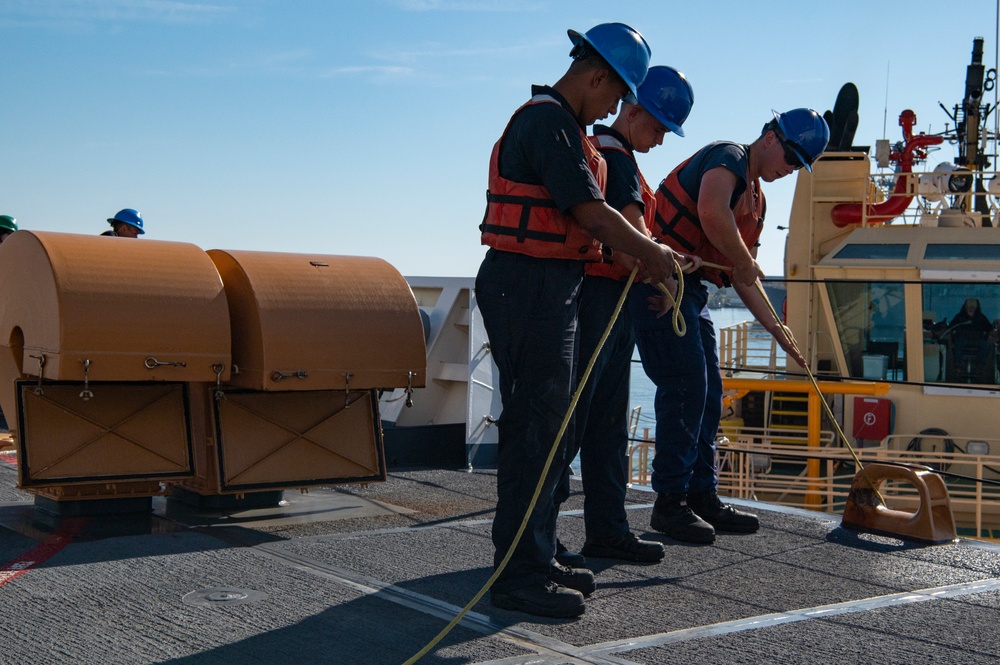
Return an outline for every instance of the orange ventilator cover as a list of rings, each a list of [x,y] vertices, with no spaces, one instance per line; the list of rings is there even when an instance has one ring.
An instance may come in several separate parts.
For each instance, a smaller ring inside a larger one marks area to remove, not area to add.
[[[44,356],[41,376],[47,380],[96,381],[215,381],[221,367],[223,381],[228,378],[230,366],[229,314],[223,285],[214,264],[199,247],[186,243],[20,230],[0,245],[0,346],[0,376],[4,389],[22,375],[39,376],[39,359]]]
[[[222,277],[230,310],[234,372],[229,385],[267,391],[392,388],[425,386],[426,364],[424,337],[418,306],[406,280],[388,263],[378,258],[221,250],[207,251]]]

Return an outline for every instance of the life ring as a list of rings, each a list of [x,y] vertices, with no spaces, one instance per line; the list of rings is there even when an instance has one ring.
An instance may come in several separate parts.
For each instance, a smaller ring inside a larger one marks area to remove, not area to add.
[[[922,438],[920,435],[928,436],[943,437],[944,452],[949,454],[954,452],[955,448],[955,443],[951,438],[947,438],[949,433],[941,428],[927,428],[920,431],[918,436],[913,438],[908,444],[906,450],[914,452],[921,452]],[[935,464],[931,463],[926,465],[930,468],[941,471],[947,470],[950,465],[949,463]]]

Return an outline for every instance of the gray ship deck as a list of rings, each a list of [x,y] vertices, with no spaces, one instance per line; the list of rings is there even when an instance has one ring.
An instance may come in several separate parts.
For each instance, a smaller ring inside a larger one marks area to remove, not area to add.
[[[7,463],[0,466],[0,571],[0,662],[7,664],[112,663],[230,664],[273,663],[403,663],[435,636],[491,575],[492,472],[428,471],[393,472],[386,483],[291,493],[283,507],[223,515],[198,513],[173,500],[156,499],[152,516],[51,519],[33,507],[32,497],[13,488],[16,472]],[[666,540],[667,559],[653,566],[591,560],[600,585],[578,620],[550,620],[499,610],[482,601],[421,663],[551,663],[995,663],[1000,661],[1000,595],[1000,548],[972,541],[925,547],[844,531],[831,516],[757,505],[763,528],[755,535],[721,535],[714,546],[693,547]],[[563,542],[577,547],[583,538],[579,486],[558,524]],[[648,525],[652,494],[630,491],[630,521],[638,534]]]

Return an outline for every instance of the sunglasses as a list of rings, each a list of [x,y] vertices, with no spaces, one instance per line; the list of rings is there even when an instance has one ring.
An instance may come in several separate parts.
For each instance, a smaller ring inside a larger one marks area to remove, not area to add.
[[[784,153],[784,159],[787,165],[792,167],[796,170],[803,168],[803,162],[787,140],[780,137],[777,137]]]

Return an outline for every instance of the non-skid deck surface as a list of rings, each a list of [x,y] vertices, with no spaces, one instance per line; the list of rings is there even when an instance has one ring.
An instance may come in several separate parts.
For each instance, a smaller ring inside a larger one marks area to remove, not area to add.
[[[207,514],[157,498],[152,516],[58,520],[33,509],[30,496],[12,489],[16,473],[0,463],[0,607],[0,663],[168,663],[187,664],[314,663],[375,664],[403,663],[430,641],[475,594],[493,571],[490,529],[495,492],[492,472],[418,471],[392,473],[386,483],[287,493],[285,505],[272,509]],[[720,535],[714,546],[688,546],[665,539],[667,558],[651,566],[591,559],[600,585],[577,620],[544,619],[493,608],[485,597],[421,662],[454,665],[469,663],[539,664],[588,663],[994,663],[1000,661],[1000,548],[972,541],[928,547],[844,531],[832,516],[748,504],[761,516],[762,530],[754,535]],[[559,522],[561,540],[574,548],[583,542],[579,485]],[[647,530],[653,495],[630,490],[628,510],[634,532],[658,538]]]

